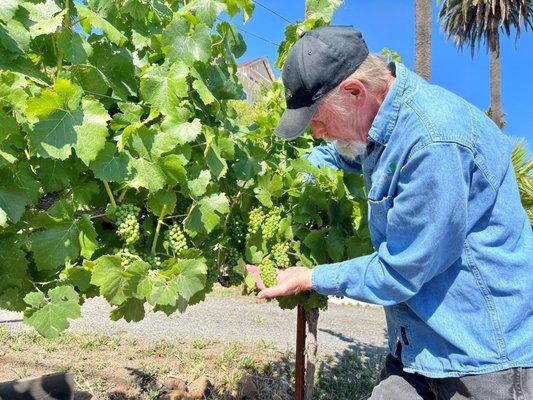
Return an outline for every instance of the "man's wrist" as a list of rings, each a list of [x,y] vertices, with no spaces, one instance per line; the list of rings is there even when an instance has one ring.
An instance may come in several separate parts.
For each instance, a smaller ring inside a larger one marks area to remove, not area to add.
[[[303,287],[303,291],[312,291],[313,289],[312,278],[311,280],[312,274],[312,269],[306,268],[305,267],[304,275],[303,284],[302,282]]]

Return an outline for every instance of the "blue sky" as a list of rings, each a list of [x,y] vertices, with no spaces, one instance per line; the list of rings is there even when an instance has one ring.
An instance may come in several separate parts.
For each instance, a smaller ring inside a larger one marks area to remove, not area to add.
[[[414,0],[405,1],[391,0],[346,0],[334,16],[333,23],[352,25],[361,31],[371,51],[379,52],[384,46],[399,52],[407,66],[412,69],[414,62]],[[533,153],[533,127],[530,121],[533,117],[533,79],[529,75],[533,70],[533,32],[524,30],[516,44],[514,38],[501,38],[502,86],[502,106],[507,124],[504,132],[513,137],[525,137],[528,142],[529,152]],[[477,51],[472,59],[469,48],[459,51],[451,41],[447,41],[437,22],[438,5],[434,5],[434,11],[432,39],[432,82],[442,86],[461,96],[479,108],[485,110],[490,104],[489,73],[489,59],[484,47]],[[287,22],[257,4],[253,16],[245,25],[240,18],[234,17],[233,22],[240,28],[250,33],[241,31],[248,46],[247,52],[239,61],[267,55],[272,65],[277,57],[277,46],[253,36],[250,32],[276,44],[283,40],[283,33]],[[304,9],[304,0],[262,0],[259,2],[292,22],[302,18]]]

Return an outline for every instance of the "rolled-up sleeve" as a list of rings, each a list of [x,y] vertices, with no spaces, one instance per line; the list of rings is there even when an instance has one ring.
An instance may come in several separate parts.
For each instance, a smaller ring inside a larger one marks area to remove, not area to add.
[[[469,150],[456,143],[430,143],[414,153],[400,169],[398,182],[393,198],[392,206],[387,213],[386,231],[385,238],[374,253],[342,262],[316,266],[313,270],[311,279],[314,289],[319,293],[333,295],[342,295],[359,300],[384,306],[397,304],[405,301],[416,294],[425,283],[444,271],[460,258],[467,231],[467,205],[469,193],[471,171],[474,165],[473,156]]]

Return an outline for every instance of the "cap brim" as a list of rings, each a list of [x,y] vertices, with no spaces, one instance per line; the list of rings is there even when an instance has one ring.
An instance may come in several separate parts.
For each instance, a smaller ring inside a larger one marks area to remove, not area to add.
[[[290,140],[296,138],[303,133],[309,124],[318,106],[319,101],[317,101],[309,106],[296,109],[291,109],[287,108],[284,112],[276,129],[275,132],[279,137]]]

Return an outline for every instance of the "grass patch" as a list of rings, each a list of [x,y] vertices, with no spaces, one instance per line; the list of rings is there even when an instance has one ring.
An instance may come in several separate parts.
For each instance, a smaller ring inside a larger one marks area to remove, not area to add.
[[[123,333],[111,335],[65,333],[54,339],[44,339],[32,332],[24,331],[12,331],[0,326],[0,346],[3,366],[0,370],[0,381],[33,377],[55,372],[67,372],[73,375],[77,390],[87,392],[99,399],[156,400],[166,392],[165,383],[172,378],[190,382],[202,377],[208,378],[214,388],[208,400],[226,399],[230,397],[239,398],[244,382],[251,383],[259,394],[258,399],[287,400],[294,398],[294,352],[278,349],[273,342],[259,341],[255,343],[230,342],[224,343],[216,340],[171,338],[153,341]],[[315,400],[334,399],[338,400],[367,398],[375,384],[383,360],[379,357],[370,357],[355,351],[332,357],[319,357],[315,384]]]

